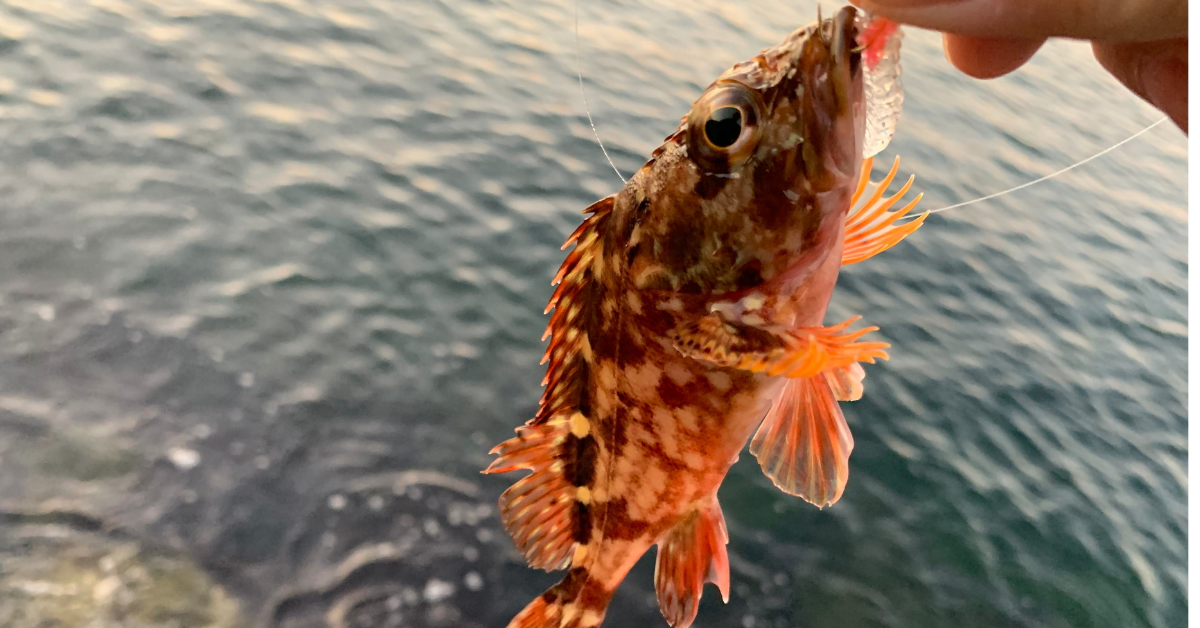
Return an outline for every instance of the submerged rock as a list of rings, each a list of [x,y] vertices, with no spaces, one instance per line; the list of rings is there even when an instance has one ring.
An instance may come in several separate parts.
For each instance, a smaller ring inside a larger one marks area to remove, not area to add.
[[[242,625],[238,603],[201,568],[184,555],[149,549],[119,534],[85,530],[87,517],[60,514],[26,515],[6,514],[9,525],[0,526],[0,625],[9,628],[156,628],[168,625],[177,628],[231,628]]]

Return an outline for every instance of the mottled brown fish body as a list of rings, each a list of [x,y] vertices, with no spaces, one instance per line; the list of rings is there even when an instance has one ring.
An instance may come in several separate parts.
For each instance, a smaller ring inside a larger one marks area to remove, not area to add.
[[[777,486],[822,505],[837,499],[844,481],[849,436],[835,401],[861,394],[859,362],[885,356],[882,343],[860,343],[846,325],[821,326],[849,240],[860,260],[899,241],[892,228],[861,227],[849,234],[847,213],[858,194],[863,132],[862,86],[853,9],[845,8],[833,18],[793,33],[782,44],[728,70],[703,93],[681,125],[618,194],[595,203],[567,244],[574,246],[559,272],[549,308],[546,387],[537,416],[493,452],[501,455],[487,471],[532,470],[501,497],[501,513],[515,542],[535,568],[570,570],[564,580],[532,603],[509,624],[515,628],[596,626],[618,584],[649,547],[657,543],[656,588],[664,615],[677,628],[693,622],[704,582],[714,582],[728,598],[727,533],[715,492],[753,433],[752,450]],[[781,412],[818,421],[810,443],[820,472],[813,477],[793,451],[797,426]]]

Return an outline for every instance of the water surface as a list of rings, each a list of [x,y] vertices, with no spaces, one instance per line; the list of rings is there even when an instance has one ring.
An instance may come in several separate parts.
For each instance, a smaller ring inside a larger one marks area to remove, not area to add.
[[[114,625],[499,626],[556,577],[524,568],[497,524],[493,504],[509,478],[481,478],[488,448],[533,414],[540,391],[543,311],[564,240],[588,204],[620,186],[591,137],[575,76],[572,4],[562,1],[470,0],[9,0],[0,9],[0,624],[22,627],[92,615]],[[842,274],[829,320],[861,313],[893,345],[891,361],[868,369],[866,397],[845,407],[856,441],[845,497],[824,511],[777,492],[748,455],[734,468],[720,494],[731,532],[733,599],[723,606],[709,588],[699,626],[1172,627],[1186,614],[1186,142],[1182,133],[1165,125],[1100,160],[1048,182],[984,204],[936,215],[903,244]],[[1013,77],[979,83],[956,74],[941,57],[937,35],[910,30],[905,44],[906,112],[885,160],[898,153],[933,209],[1042,176],[1129,135],[1160,116],[1098,69],[1084,44],[1054,42]],[[584,2],[581,14],[582,65],[593,114],[618,169],[633,173],[715,75],[816,17],[812,2]],[[618,595],[608,625],[658,625],[649,560],[642,562]],[[140,625],[121,610],[142,598]]]

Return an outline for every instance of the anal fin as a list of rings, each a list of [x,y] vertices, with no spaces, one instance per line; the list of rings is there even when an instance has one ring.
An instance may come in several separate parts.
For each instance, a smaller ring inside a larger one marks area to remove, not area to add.
[[[913,220],[900,225],[894,224],[911,211],[921,199],[922,194],[895,212],[889,209],[910,190],[913,180],[911,176],[899,192],[886,199],[881,197],[896,175],[899,163],[898,156],[885,178],[877,184],[870,197],[859,208],[853,208],[862,194],[869,180],[873,159],[867,158],[863,164],[859,183],[851,202],[852,209],[846,217],[845,237],[842,255],[842,266],[863,261],[893,246],[920,227],[929,213],[923,214]]]
[[[722,595],[723,601],[728,602],[730,582],[727,549],[728,536],[723,515],[714,495],[709,504],[684,516],[659,540],[655,569],[655,586],[661,612],[673,628],[686,628],[691,625],[697,614],[703,587],[706,582],[715,582]]]
[[[789,494],[796,495],[820,507],[833,504],[840,498],[848,478],[848,459],[853,447],[853,439],[826,372],[816,377],[789,380],[751,441],[750,452],[756,456],[764,472],[778,488]],[[861,395],[861,383],[858,388]]]

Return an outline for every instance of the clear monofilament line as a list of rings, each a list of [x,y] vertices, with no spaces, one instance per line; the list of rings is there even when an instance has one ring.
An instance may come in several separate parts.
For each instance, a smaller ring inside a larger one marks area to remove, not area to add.
[[[579,0],[575,0],[574,5],[575,12],[574,17],[575,52],[576,60],[576,67],[579,85],[580,90],[588,120],[596,140],[600,148],[606,159],[618,177],[622,180],[623,184],[627,182],[609,155],[600,137],[592,117],[586,95],[582,73],[582,68],[580,48],[579,25]]]
[[[1164,117],[1125,139],[1093,155],[1057,171],[1039,178],[1008,189],[975,199],[923,212],[933,214],[942,212],[993,199],[1025,188],[1053,178],[1085,164],[1110,152],[1131,141],[1169,119]],[[916,219],[915,215],[907,218]]]
[[[1099,152],[1052,173],[1016,186],[985,196],[924,212],[921,214],[934,214],[975,204],[994,199],[1020,190],[1056,177],[1096,159],[1126,144],[1168,120],[1164,117],[1121,141]],[[616,166],[603,143],[593,119],[587,98],[582,71],[581,50],[579,31],[579,8],[580,0],[574,0],[574,28],[576,68],[580,91],[588,121],[596,141],[607,161],[623,183],[628,182]],[[917,214],[899,219],[903,221],[917,219]],[[897,225],[905,223],[897,221]]]

